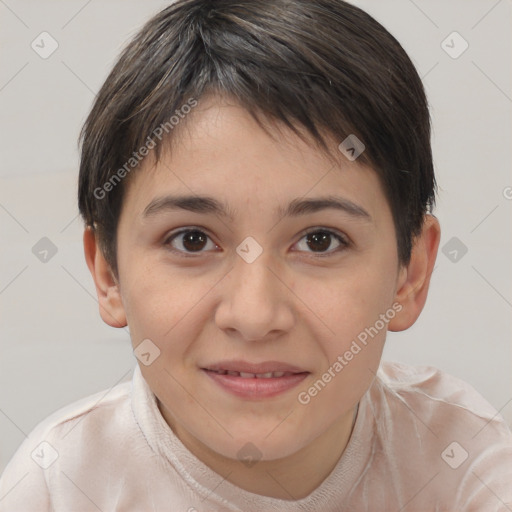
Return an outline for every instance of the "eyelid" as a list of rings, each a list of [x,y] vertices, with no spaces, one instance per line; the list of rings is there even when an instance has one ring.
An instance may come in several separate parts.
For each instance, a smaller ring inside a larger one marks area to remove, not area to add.
[[[306,252],[307,257],[319,258],[332,256],[339,253],[353,244],[350,239],[345,233],[341,232],[334,228],[323,227],[321,226],[317,226],[315,227],[306,229],[300,234],[298,239],[295,245],[306,236],[310,234],[321,232],[327,233],[336,239],[340,244],[339,248],[325,252],[321,252],[317,253],[313,252]],[[298,252],[304,252],[302,251],[295,251]]]
[[[323,253],[307,252],[308,256],[316,258],[321,257],[327,257],[336,254],[352,245],[350,238],[348,236],[334,228],[315,226],[316,227],[308,228],[301,232],[297,241],[292,245],[295,245],[309,234],[324,232],[334,237],[341,244],[338,248]],[[168,234],[164,238],[163,245],[168,246],[173,239],[185,233],[196,231],[198,231],[204,234],[218,247],[218,244],[215,242],[207,229],[200,226],[186,226]],[[199,257],[206,251],[200,251],[196,253],[177,250],[171,247],[170,250],[174,253],[186,257]],[[303,251],[293,251],[296,252],[305,252]]]
[[[165,246],[170,246],[170,242],[175,238],[181,235],[189,232],[198,231],[206,235],[218,248],[218,244],[214,242],[213,238],[209,233],[208,229],[200,226],[193,226],[186,226],[168,234],[164,237],[163,244]],[[175,249],[172,246],[168,249],[175,254],[184,257],[197,257],[202,255],[205,251],[201,251],[196,253],[183,251]]]
[[[322,226],[316,226],[318,227],[308,228],[302,232],[299,236],[299,240],[304,236],[313,233],[322,232],[326,232],[337,237],[338,237],[348,244],[350,243],[349,237],[342,232],[336,229]]]

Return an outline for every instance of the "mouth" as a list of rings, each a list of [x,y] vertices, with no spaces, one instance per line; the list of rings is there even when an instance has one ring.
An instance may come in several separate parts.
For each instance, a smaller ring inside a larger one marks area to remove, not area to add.
[[[226,361],[200,368],[203,372],[218,385],[220,389],[233,395],[246,399],[259,399],[273,397],[289,391],[305,379],[310,372],[288,364],[274,361],[259,363],[250,363],[242,361]]]
[[[274,372],[258,373],[243,372],[223,370],[212,370],[206,369],[206,371],[210,371],[219,375],[227,375],[239,377],[244,378],[254,378],[263,379],[274,378],[278,378],[286,376],[295,375],[295,373],[291,372],[278,371]]]

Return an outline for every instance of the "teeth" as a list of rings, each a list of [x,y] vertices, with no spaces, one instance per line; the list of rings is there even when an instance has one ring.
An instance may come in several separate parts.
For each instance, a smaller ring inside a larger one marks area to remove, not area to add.
[[[243,378],[276,378],[293,375],[293,372],[281,372],[283,371],[260,373],[262,374],[257,374],[246,372],[242,372],[222,370],[211,370],[218,374],[235,376]]]

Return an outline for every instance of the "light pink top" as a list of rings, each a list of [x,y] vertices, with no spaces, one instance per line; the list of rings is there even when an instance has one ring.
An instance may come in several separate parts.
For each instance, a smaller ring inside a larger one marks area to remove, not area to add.
[[[188,512],[234,511],[253,512],[342,511],[403,512],[466,511],[491,512],[512,511],[512,434],[500,415],[469,385],[432,367],[382,362],[376,378],[361,400],[352,436],[336,467],[317,489],[304,499],[289,501],[260,496],[243,490],[229,483],[190,453],[168,427],[160,413],[154,396],[136,366],[132,381],[119,384],[108,393],[95,394],[58,411],[38,425],[20,447],[0,479],[0,512],[83,512],[87,511]]]

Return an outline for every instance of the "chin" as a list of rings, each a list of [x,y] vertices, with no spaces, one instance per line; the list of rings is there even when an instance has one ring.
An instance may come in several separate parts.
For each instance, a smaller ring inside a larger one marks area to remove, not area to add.
[[[230,429],[229,431],[233,438],[224,435],[218,436],[214,439],[210,438],[202,440],[210,449],[224,457],[239,460],[243,462],[247,457],[251,460],[271,461],[288,457],[294,454],[304,447],[303,441],[298,434],[296,435],[289,431],[280,433],[276,431],[281,427],[277,427],[274,432],[272,430],[276,427],[276,423],[270,428],[266,428],[256,432],[253,428],[245,434],[242,435]]]

